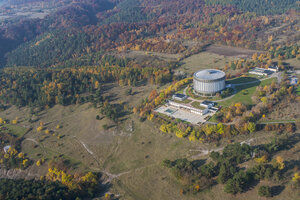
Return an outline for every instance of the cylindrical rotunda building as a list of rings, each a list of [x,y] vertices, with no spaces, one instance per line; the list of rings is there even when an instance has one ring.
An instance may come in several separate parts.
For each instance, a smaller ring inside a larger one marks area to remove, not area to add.
[[[220,92],[225,89],[225,73],[222,71],[214,69],[207,69],[199,71],[198,71],[194,73],[193,81],[194,85],[194,92],[199,95],[212,96],[219,92]]]

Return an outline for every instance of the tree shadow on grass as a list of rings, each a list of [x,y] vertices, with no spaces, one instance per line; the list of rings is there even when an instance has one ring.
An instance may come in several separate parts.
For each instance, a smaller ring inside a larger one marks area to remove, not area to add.
[[[255,188],[259,183],[259,180],[253,180],[248,184],[250,185],[247,185],[243,191],[243,193],[244,193]]]
[[[276,196],[280,194],[285,188],[286,187],[282,185],[279,185],[271,187],[271,192],[272,196]]]
[[[117,101],[119,99],[116,94],[109,94],[111,95],[107,95],[106,98],[107,100],[112,101]]]
[[[200,160],[196,160],[192,161],[193,166],[198,167],[199,167],[205,164],[206,160],[207,159],[202,159]]]
[[[259,81],[259,79],[252,77],[240,77],[238,78],[234,78],[236,79],[226,81],[226,83],[237,84],[245,83],[250,82]]]

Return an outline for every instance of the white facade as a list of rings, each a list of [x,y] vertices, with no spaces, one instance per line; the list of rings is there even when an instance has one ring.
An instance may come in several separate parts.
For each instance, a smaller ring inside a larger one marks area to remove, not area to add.
[[[207,108],[210,108],[214,106],[214,104],[213,103],[209,104],[206,104],[200,103],[200,106]]]
[[[208,113],[210,111],[207,109],[203,110],[195,108],[189,105],[177,103],[172,101],[169,101],[168,104],[175,107],[179,108],[183,108],[188,110],[192,113],[198,114],[200,115],[204,115]]]
[[[250,71],[249,74],[252,74],[262,76],[267,76],[267,74],[262,72],[252,71]]]
[[[8,151],[11,147],[9,144],[7,147],[6,145],[3,149],[6,154]]]
[[[271,66],[273,67],[268,67],[268,70],[275,72],[278,72],[279,70],[278,66]]]
[[[194,85],[194,91],[197,93],[206,95],[205,94],[213,95],[224,90],[226,86],[225,83],[225,73],[221,71],[217,70],[205,70],[197,72],[194,75],[194,81],[193,79]]]

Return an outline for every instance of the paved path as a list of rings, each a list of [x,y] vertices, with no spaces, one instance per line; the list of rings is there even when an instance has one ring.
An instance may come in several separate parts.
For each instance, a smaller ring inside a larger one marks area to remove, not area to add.
[[[187,87],[183,90],[183,94],[186,95],[187,95],[186,92],[186,90],[189,88]]]

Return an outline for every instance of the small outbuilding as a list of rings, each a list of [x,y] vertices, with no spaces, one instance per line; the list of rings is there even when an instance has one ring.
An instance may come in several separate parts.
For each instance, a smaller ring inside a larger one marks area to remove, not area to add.
[[[290,80],[290,85],[297,85],[298,83],[298,78],[296,77],[292,77]]]
[[[278,66],[271,66],[267,68],[269,69],[268,70],[275,72],[278,72],[279,70]]]
[[[254,68],[254,69],[249,71],[249,74],[259,75],[260,76],[268,76],[274,73],[274,71],[269,70],[262,68]]]
[[[3,148],[3,149],[6,154],[8,151],[11,147],[12,146],[8,145]]]
[[[215,103],[210,101],[202,101],[204,102],[200,103],[200,106],[207,108],[209,108],[213,107]]]
[[[188,97],[189,96],[182,94],[177,93],[173,95],[172,98],[173,100],[182,101],[183,101],[188,98]]]

